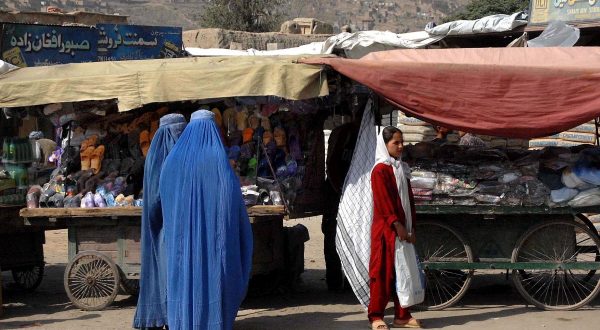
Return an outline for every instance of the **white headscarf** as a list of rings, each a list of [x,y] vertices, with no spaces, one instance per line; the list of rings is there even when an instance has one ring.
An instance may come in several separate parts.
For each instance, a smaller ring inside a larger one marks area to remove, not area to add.
[[[402,206],[404,211],[406,220],[405,227],[408,232],[412,232],[412,213],[407,181],[410,176],[405,174],[405,172],[410,173],[408,165],[400,160],[397,160],[390,156],[385,142],[383,136],[383,131],[382,129],[377,138],[377,144],[375,158],[375,166],[380,163],[382,163],[392,167],[394,171]]]

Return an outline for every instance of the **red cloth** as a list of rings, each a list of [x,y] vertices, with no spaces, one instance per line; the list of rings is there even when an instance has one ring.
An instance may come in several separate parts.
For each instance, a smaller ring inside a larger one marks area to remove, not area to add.
[[[404,111],[428,122],[453,129],[486,135],[520,138],[529,138],[545,136],[564,131],[600,116],[600,47],[542,48],[526,48],[510,47],[502,48],[425,49],[374,52],[357,60],[338,58],[307,58],[299,61],[306,64],[325,64],[342,74],[367,86]]]
[[[395,221],[399,221],[404,225],[406,220],[392,167],[384,164],[379,164],[374,167],[371,175],[374,204],[374,212],[371,235],[371,254],[369,267],[370,285],[370,302],[368,308],[368,315],[370,322],[379,319],[383,319],[384,312],[388,302],[393,296],[396,319],[406,320],[411,318],[410,312],[400,306],[395,289],[395,276],[394,259],[396,232],[392,225]],[[414,203],[410,184],[407,180],[412,208],[413,225],[416,218],[414,210]]]

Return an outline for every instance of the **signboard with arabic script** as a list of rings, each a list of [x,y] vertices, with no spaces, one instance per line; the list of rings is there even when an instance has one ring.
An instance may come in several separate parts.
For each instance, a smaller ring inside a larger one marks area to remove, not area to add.
[[[182,28],[176,27],[140,26],[132,25],[98,24],[97,27],[99,36],[98,41],[98,61],[138,60],[143,59],[169,58],[178,57],[181,52],[182,44]]]
[[[39,25],[13,24],[7,24],[2,25],[2,35],[0,41],[1,59],[7,62],[20,67],[45,66],[59,64],[87,62],[97,61],[97,46],[98,34],[95,28]]]
[[[529,23],[533,25],[540,24],[546,24],[551,21],[558,20],[568,22],[591,22],[600,20],[600,0],[530,0],[530,19]]]

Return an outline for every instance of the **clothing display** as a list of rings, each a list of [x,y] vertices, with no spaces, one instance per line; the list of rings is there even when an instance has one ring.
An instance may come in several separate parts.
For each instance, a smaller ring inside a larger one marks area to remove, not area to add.
[[[174,146],[186,125],[185,116],[178,114],[170,114],[160,118],[160,126],[156,132],[148,150],[144,173],[144,193],[145,205],[142,212],[141,229],[141,266],[140,289],[136,311],[133,324],[133,328],[160,327],[167,325],[166,260],[166,252],[163,233],[163,218],[159,185],[160,177],[164,161],[171,150]]]
[[[451,153],[444,153],[445,146],[440,146],[430,143],[421,143],[414,146],[406,146],[405,159],[412,164],[411,185],[417,204],[450,205],[470,205],[543,206],[557,207],[562,206],[582,206],[581,203],[569,203],[577,194],[598,186],[600,174],[600,160],[596,155],[600,154],[600,148],[589,145],[583,145],[577,148],[551,147],[535,150],[518,150],[460,146]],[[584,206],[600,205],[600,201],[587,197]],[[418,153],[413,152],[416,148],[420,149]],[[425,154],[422,149],[430,149]]]
[[[190,122],[164,162],[159,185],[164,221],[164,232],[167,255],[167,316],[169,329],[232,329],[234,320],[247,288],[252,260],[252,233],[242,196],[239,181],[231,167],[212,112],[201,110],[193,114]]]

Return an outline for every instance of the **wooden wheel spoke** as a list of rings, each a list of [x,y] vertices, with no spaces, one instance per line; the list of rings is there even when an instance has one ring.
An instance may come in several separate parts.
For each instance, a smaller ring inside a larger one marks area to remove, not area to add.
[[[119,284],[120,280],[118,270],[114,262],[99,252],[92,251],[90,252],[83,252],[76,256],[72,262],[67,267],[65,271],[65,287],[71,301],[78,307],[85,310],[101,310],[110,304],[115,298],[118,292]]]

